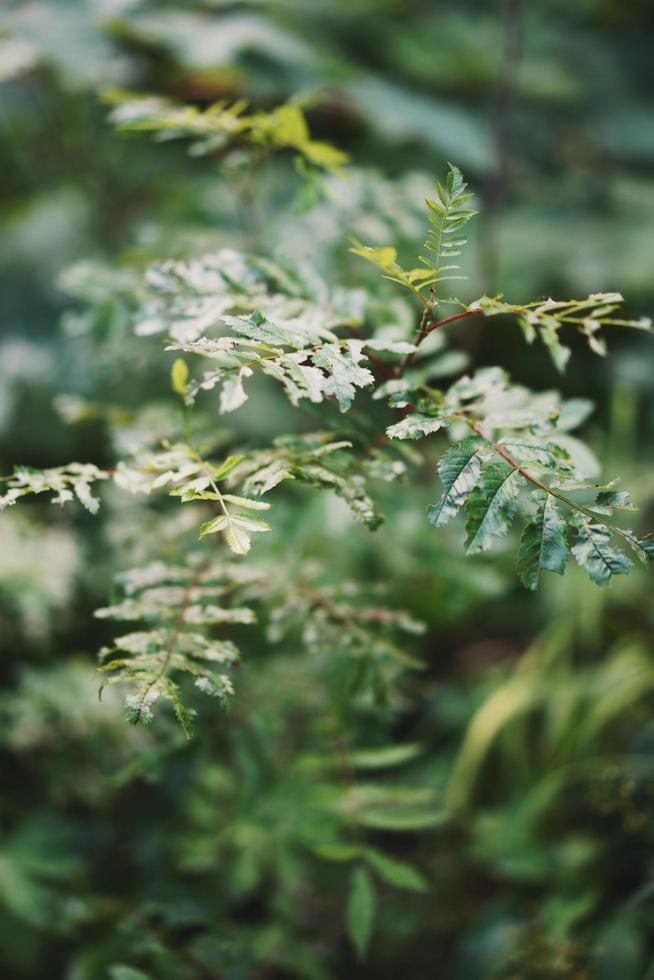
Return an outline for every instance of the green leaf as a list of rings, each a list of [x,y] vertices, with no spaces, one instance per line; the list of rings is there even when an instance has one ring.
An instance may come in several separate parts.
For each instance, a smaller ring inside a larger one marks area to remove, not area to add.
[[[558,509],[555,497],[544,491],[534,491],[538,506],[536,514],[524,529],[517,558],[517,568],[522,582],[528,589],[535,590],[539,583],[540,571],[544,569],[563,575],[570,553],[566,531],[566,524]]]
[[[353,238],[349,251],[358,256],[368,261],[384,272],[393,272],[397,267],[397,251],[394,247],[390,246],[373,247],[364,245]]]
[[[571,349],[560,342],[559,333],[563,327],[574,327],[585,336],[591,350],[600,356],[606,356],[607,350],[604,339],[596,336],[601,327],[626,327],[652,332],[652,321],[648,318],[630,320],[612,316],[624,301],[620,293],[594,293],[582,300],[568,300],[562,301],[551,299],[534,301],[521,305],[504,302],[501,295],[493,297],[483,296],[469,308],[477,308],[487,317],[505,314],[515,314],[528,343],[532,343],[538,336],[548,349],[553,362],[560,372],[564,371],[571,354]]]
[[[251,539],[245,528],[231,519],[226,526],[225,533],[226,541],[229,547],[235,554],[242,555],[249,553],[251,546]]]
[[[243,379],[251,376],[253,372],[249,367],[242,367],[237,374],[226,378],[223,382],[220,394],[220,410],[221,414],[231,413],[241,407],[247,400],[247,394],[243,386]]]
[[[406,270],[397,262],[397,250],[391,246],[372,247],[364,245],[355,238],[351,238],[352,247],[349,249],[352,253],[375,265],[384,274],[385,278],[404,286],[416,295],[420,296],[419,289],[415,287],[416,282],[432,278],[432,269],[424,270],[420,269]],[[422,285],[428,284],[424,281]]]
[[[645,564],[654,561],[654,538],[648,536],[642,539],[638,539],[634,532],[629,530],[624,532],[625,536],[634,550],[639,560]]]
[[[546,347],[555,366],[559,373],[564,373],[567,364],[571,355],[571,349],[560,342],[558,332],[560,324],[553,318],[549,317],[542,320],[539,331],[541,339]]]
[[[504,536],[508,531],[517,509],[517,499],[521,488],[526,481],[519,471],[505,463],[490,464],[483,473],[481,486],[474,488],[466,501],[467,525],[466,553],[471,554],[486,550],[493,544],[493,538]]]
[[[202,524],[200,528],[200,538],[219,532],[224,532],[227,544],[234,553],[241,555],[247,554],[250,550],[251,544],[250,534],[270,531],[271,527],[267,522],[249,515],[241,514],[223,513]]]
[[[216,467],[212,467],[214,479],[218,481],[224,479],[245,457],[242,455],[229,455],[223,462],[223,463]]]
[[[591,523],[588,519],[580,516],[576,521],[578,532],[577,540],[573,546],[572,551],[578,563],[589,575],[596,584],[602,586],[607,585],[615,574],[628,574],[632,566],[631,560],[622,552],[611,547],[610,542],[612,535],[611,531],[603,525]]]
[[[227,493],[222,495],[224,500],[239,506],[245,509],[258,510],[266,510],[270,508],[270,503],[259,500],[253,500]]]
[[[438,827],[445,822],[446,816],[443,812],[418,808],[380,807],[382,806],[368,809],[356,815],[356,822],[361,825],[373,829],[398,832],[418,831]]]
[[[417,439],[428,435],[437,431],[443,427],[444,423],[441,419],[427,416],[417,412],[408,415],[398,422],[386,428],[386,433],[390,438],[403,439]]]
[[[429,889],[428,883],[422,874],[410,864],[391,858],[377,850],[367,848],[364,852],[364,858],[368,863],[384,881],[396,887],[416,892],[423,892]]]
[[[324,344],[311,358],[314,365],[324,369],[329,376],[324,386],[325,395],[334,395],[338,401],[341,412],[348,411],[354,397],[356,387],[366,387],[373,384],[375,380],[373,374],[366,368],[360,367],[358,363],[364,356],[361,351],[354,346],[349,349],[341,350],[336,344]]]
[[[451,271],[458,270],[459,266],[450,260],[461,255],[461,251],[467,239],[460,237],[460,230],[478,211],[465,206],[474,195],[466,191],[467,186],[458,167],[450,163],[445,185],[436,182],[436,198],[426,200],[430,227],[424,248],[433,255],[430,259],[421,255],[420,260],[433,271],[433,277],[421,285],[434,287],[437,283],[454,279],[466,278],[459,275],[450,275]]]
[[[309,317],[305,321],[295,318],[284,320],[280,317],[276,320],[270,320],[259,312],[255,312],[247,316],[223,316],[223,320],[239,336],[246,337],[260,344],[270,345],[274,348],[291,347],[298,350],[322,340],[337,342],[337,336],[323,325],[315,326]]]
[[[119,964],[113,964],[108,969],[108,974],[111,980],[152,980],[152,975],[139,970],[127,965]]]
[[[361,853],[361,848],[357,845],[353,845],[340,842],[333,842],[324,844],[314,845],[312,849],[315,854],[322,859],[334,862],[348,862],[359,857]]]
[[[421,746],[417,743],[402,744],[386,746],[380,748],[366,749],[356,751],[351,754],[351,763],[355,768],[368,769],[384,768],[402,764],[416,757],[421,752]]]
[[[187,390],[187,384],[189,373],[188,367],[185,361],[181,358],[176,358],[171,369],[171,382],[173,390],[182,397],[185,397]]]
[[[355,948],[358,958],[361,962],[366,958],[373,932],[376,907],[376,894],[372,880],[366,869],[358,866],[354,871],[351,878],[346,910],[346,921],[348,934]]]
[[[428,508],[428,520],[439,528],[455,516],[478,481],[481,471],[481,461],[479,452],[484,443],[474,435],[454,445],[442,455],[437,464],[438,473],[444,487],[444,492],[438,501]]]
[[[200,527],[200,533],[199,537],[202,538],[208,535],[222,531],[228,526],[228,516],[225,514],[221,514],[203,523]]]
[[[0,904],[10,911],[19,919],[34,926],[43,928],[49,922],[54,911],[54,897],[43,885],[33,878],[25,868],[8,853],[0,852]]]
[[[259,533],[272,530],[270,524],[263,520],[250,515],[240,514],[236,514],[231,517],[232,523],[236,524],[240,527],[252,533]]]

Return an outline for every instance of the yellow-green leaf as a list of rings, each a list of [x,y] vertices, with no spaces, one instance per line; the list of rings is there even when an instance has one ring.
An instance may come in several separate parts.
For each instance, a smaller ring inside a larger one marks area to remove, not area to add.
[[[171,369],[171,381],[173,390],[182,397],[185,397],[187,390],[187,385],[189,374],[188,366],[182,358],[177,358],[174,362]]]

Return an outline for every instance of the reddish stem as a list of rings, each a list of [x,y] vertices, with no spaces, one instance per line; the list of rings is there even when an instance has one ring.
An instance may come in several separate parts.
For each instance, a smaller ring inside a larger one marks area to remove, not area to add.
[[[468,309],[440,320],[435,323],[430,324],[428,328],[425,330],[425,334],[429,334],[434,330],[447,324],[455,321],[481,312],[479,309]]]

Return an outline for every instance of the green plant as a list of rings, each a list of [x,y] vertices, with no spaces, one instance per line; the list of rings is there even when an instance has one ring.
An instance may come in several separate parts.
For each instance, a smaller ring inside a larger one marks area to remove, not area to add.
[[[334,494],[359,522],[383,538],[387,502],[401,496],[411,510],[417,474],[435,456],[441,488],[423,519],[426,535],[465,511],[467,556],[488,551],[522,517],[522,536],[516,548],[519,577],[529,590],[537,588],[543,571],[563,572],[572,556],[599,586],[630,570],[632,562],[616,541],[645,563],[654,557],[654,542],[620,523],[620,514],[635,510],[626,492],[599,480],[599,466],[588,446],[573,434],[591,413],[590,402],[515,385],[500,367],[485,367],[465,375],[456,351],[444,351],[443,336],[468,317],[486,318],[491,329],[501,329],[499,316],[515,316],[528,342],[542,341],[560,371],[571,356],[560,337],[577,329],[597,355],[607,354],[600,329],[650,329],[649,321],[620,318],[618,293],[594,294],[581,301],[538,300],[517,306],[494,296],[467,303],[446,291],[459,279],[464,228],[476,213],[459,169],[453,165],[427,205],[428,237],[417,265],[401,263],[396,245],[369,247],[354,239],[351,252],[373,264],[415,304],[409,320],[379,315],[394,299],[352,270],[335,283],[310,264],[224,247],[211,252],[175,246],[173,257],[144,264],[138,256],[114,269],[84,263],[63,277],[70,291],[88,304],[82,316],[100,331],[128,320],[129,332],[117,331],[116,360],[137,393],[141,377],[155,375],[161,404],[114,404],[60,395],[56,407],[69,420],[103,420],[115,436],[115,458],[105,466],[77,463],[40,470],[19,466],[6,481],[3,507],[44,494],[62,506],[76,499],[94,515],[103,496],[113,508],[116,490],[135,502],[136,527],[114,595],[95,617],[126,625],[100,649],[100,690],[124,687],[127,720],[138,726],[152,722],[155,705],[170,704],[186,736],[211,728],[214,704],[230,703],[239,712],[239,671],[258,635],[264,649],[287,646],[308,661],[304,674],[292,663],[240,710],[264,714],[265,724],[250,746],[233,750],[259,781],[258,807],[215,760],[195,796],[182,803],[187,831],[180,862],[194,874],[247,843],[253,854],[234,867],[235,890],[246,894],[268,876],[281,883],[285,903],[294,898],[292,868],[301,852],[347,873],[347,931],[360,959],[370,948],[381,887],[419,894],[431,886],[415,860],[396,855],[370,835],[429,831],[452,823],[464,812],[502,725],[547,708],[547,684],[575,697],[571,712],[583,710],[585,675],[577,682],[530,659],[484,703],[465,706],[472,723],[441,793],[404,780],[402,768],[420,758],[420,746],[411,742],[388,743],[379,717],[397,711],[423,664],[417,652],[425,626],[362,568],[340,572],[285,551],[290,528],[314,488]],[[323,175],[346,163],[343,153],[311,139],[300,107],[290,103],[268,113],[248,112],[242,103],[223,103],[202,112],[159,99],[113,94],[112,118],[121,130],[192,139],[191,152],[253,172],[274,152],[294,152],[302,206],[329,190]],[[42,738],[41,728],[65,732],[70,703],[49,702],[47,686],[73,688],[74,670],[39,684],[29,675],[9,713],[16,741]],[[534,810],[524,808],[519,841],[505,839],[491,818],[472,829],[477,856],[503,873],[520,875],[542,843]],[[261,706],[266,697],[281,699],[299,673],[310,716],[324,717],[310,741],[313,751],[286,744]],[[272,439],[229,431],[229,420],[265,385],[284,397],[282,423]],[[218,842],[202,804],[206,797],[249,814]],[[630,673],[630,661],[617,656],[599,678],[598,711],[602,712],[601,686]],[[556,961],[556,943],[535,934],[523,956]],[[143,765],[158,767],[166,751],[147,742]],[[380,726],[368,745],[366,726],[352,721],[355,711]],[[581,754],[604,729],[601,721],[580,743]],[[548,784],[536,808],[538,820],[548,813]],[[31,728],[24,716],[35,703],[40,724]],[[637,702],[635,687],[627,682],[625,702]],[[133,928],[150,929],[149,910]],[[105,702],[108,719],[115,705],[108,691]],[[216,700],[204,707],[195,692]],[[545,879],[541,862],[532,875]]]
[[[468,304],[443,293],[443,284],[464,278],[456,261],[467,242],[461,231],[476,213],[460,170],[451,164],[444,184],[437,182],[435,198],[427,200],[428,232],[420,267],[404,269],[393,246],[368,247],[355,240],[351,251],[376,266],[385,277],[407,289],[423,310],[414,337],[399,337],[395,330],[371,331],[363,301],[350,290],[327,285],[287,263],[230,250],[154,264],[133,284],[135,331],[138,337],[165,336],[165,350],[176,355],[171,368],[171,387],[181,401],[181,425],[173,424],[160,444],[119,460],[110,471],[79,463],[42,471],[17,467],[0,503],[5,508],[27,494],[49,493],[62,506],[76,497],[93,514],[100,506],[91,485],[109,480],[130,493],[149,495],[161,489],[204,514],[215,512],[199,524],[199,538],[220,535],[234,555],[248,555],[254,536],[274,529],[261,515],[272,507],[266,496],[287,480],[333,491],[373,530],[384,520],[374,500],[374,482],[404,480],[400,493],[409,492],[407,474],[416,459],[402,445],[445,430],[453,443],[437,461],[443,492],[427,513],[430,523],[441,528],[463,509],[466,514],[466,554],[484,552],[507,533],[519,512],[526,521],[517,557],[520,579],[530,590],[537,587],[543,569],[562,574],[571,555],[599,586],[630,570],[631,560],[612,541],[617,537],[644,563],[654,558],[654,541],[614,522],[613,511],[634,511],[627,492],[596,482],[597,465],[585,445],[569,433],[583,423],[592,408],[585,400],[564,401],[556,392],[535,393],[512,383],[501,367],[483,368],[443,389],[433,386],[429,336],[463,317],[515,314],[528,342],[540,337],[561,371],[571,354],[558,337],[565,328],[578,328],[597,354],[607,353],[599,328],[632,327],[650,331],[650,321],[615,318],[622,296],[598,293],[582,301],[535,301],[520,306],[485,297]],[[213,641],[186,627],[254,621],[251,608],[221,607],[207,600],[236,592],[250,577],[237,566],[214,566],[212,541],[205,560],[180,567],[155,564],[155,579],[131,577],[127,589],[143,588],[140,595],[98,612],[98,616],[157,624],[155,628],[123,636],[101,654],[108,682],[128,681],[135,690],[127,699],[127,718],[135,723],[151,720],[153,702],[167,697],[188,732],[191,716],[182,705],[176,674],[191,673],[198,689],[224,699],[234,688],[226,675],[212,673],[212,664],[233,665],[238,657],[232,644]],[[154,131],[160,138],[193,136],[192,152],[214,152],[235,138],[254,150],[293,147],[314,164],[342,165],[345,155],[310,139],[301,111],[293,105],[245,117],[243,105],[217,105],[203,113],[170,105],[161,99],[114,96],[113,121],[124,129]],[[342,433],[331,413],[323,416],[330,430],[309,435],[280,435],[269,448],[233,449],[221,460],[210,436],[213,412],[204,394],[218,387],[220,414],[231,414],[243,406],[258,373],[276,381],[294,408],[335,402],[341,415],[350,411],[358,391],[369,390],[401,417],[380,432],[355,425]],[[355,640],[362,609],[342,620]],[[209,370],[192,373],[182,353],[208,363]],[[441,315],[446,306],[461,307],[458,313]]]

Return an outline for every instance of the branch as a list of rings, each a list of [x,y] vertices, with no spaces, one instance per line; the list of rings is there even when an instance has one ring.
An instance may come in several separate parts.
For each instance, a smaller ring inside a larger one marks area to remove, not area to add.
[[[528,482],[556,498],[573,510],[584,515],[595,523],[600,523],[612,532],[624,538],[633,546],[633,541],[624,530],[608,521],[600,514],[590,510],[585,507],[555,488],[543,482],[528,471],[508,454],[503,448],[492,439],[485,435],[477,423],[462,413],[458,413],[466,422],[473,432],[487,444],[491,446],[497,454],[525,478]]]
[[[445,325],[458,320],[482,312],[478,309],[468,309],[435,322],[429,323],[429,309],[426,308],[423,314],[414,343],[417,348],[427,335],[439,328]],[[415,351],[406,355],[400,364],[394,376],[398,378],[401,377],[415,355]]]
[[[428,334],[437,329],[445,325],[463,318],[483,312],[479,309],[475,308],[473,309],[467,309],[459,313],[447,317],[429,325],[424,334]]]
[[[414,343],[417,349],[428,331],[428,321],[430,317],[430,309],[427,305],[423,312]],[[415,351],[406,354],[400,363],[395,373],[395,377],[401,377],[414,356]]]
[[[149,693],[165,675],[171,662],[181,630],[182,630],[190,603],[193,591],[197,586],[209,565],[208,559],[202,565],[188,584],[184,592],[180,608],[170,635],[166,651],[160,668],[150,682],[142,692],[136,714],[137,723],[140,718],[144,703]]]

